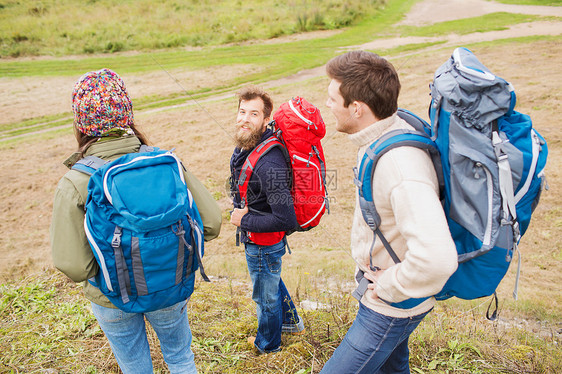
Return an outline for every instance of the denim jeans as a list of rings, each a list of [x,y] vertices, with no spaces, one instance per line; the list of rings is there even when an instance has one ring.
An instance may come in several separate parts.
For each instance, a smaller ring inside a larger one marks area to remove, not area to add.
[[[149,321],[157,335],[159,340],[164,359],[171,373],[187,373],[192,374],[197,373],[194,361],[194,355],[190,348],[192,337],[186,310],[187,300],[166,308],[146,313],[129,313],[116,309],[105,307],[92,303],[92,310],[101,327],[109,341],[111,348],[120,367],[124,374],[153,374],[153,368],[146,331],[145,318]]]
[[[251,243],[246,243],[245,250],[248,268],[253,287],[252,298],[256,303],[258,326],[255,345],[261,353],[280,351],[281,337],[281,332],[298,332],[304,329],[303,323],[299,316],[292,300],[281,278],[282,258],[286,251],[284,240],[276,244],[269,246],[261,246]]]
[[[366,307],[360,303],[359,310],[355,320],[341,343],[335,351],[333,355],[323,367],[321,374],[357,374],[392,373],[396,374],[409,373],[409,357],[408,340],[410,335],[429,312],[408,318],[396,318],[385,316]]]

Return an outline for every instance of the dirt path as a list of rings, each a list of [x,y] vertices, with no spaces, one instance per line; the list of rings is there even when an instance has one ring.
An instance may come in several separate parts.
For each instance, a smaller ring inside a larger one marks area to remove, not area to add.
[[[553,16],[562,17],[562,7],[518,5],[505,4],[484,0],[425,0],[413,6],[411,10],[400,24],[416,26],[424,25],[464,18],[476,17],[491,13],[502,12],[534,15],[545,16]]]
[[[439,44],[439,48],[450,46],[459,46],[465,44],[511,38],[542,35],[558,35],[562,34],[562,23],[558,22],[533,22],[531,23],[523,23],[511,26],[506,30],[476,33],[464,35],[452,34],[442,37],[402,37],[376,40],[361,45],[344,48],[344,50],[359,49],[367,49],[371,50],[386,49],[403,45],[444,41],[444,44]]]

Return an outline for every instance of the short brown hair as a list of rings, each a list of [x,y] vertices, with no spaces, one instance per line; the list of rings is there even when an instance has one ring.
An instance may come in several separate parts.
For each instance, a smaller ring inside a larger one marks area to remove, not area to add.
[[[264,118],[270,117],[273,109],[273,102],[269,95],[262,88],[255,86],[251,85],[240,89],[236,94],[239,99],[238,108],[242,100],[247,101],[252,100],[257,98],[261,98],[264,104]]]
[[[354,101],[358,101],[366,103],[378,119],[383,119],[389,117],[397,111],[398,104],[397,103],[401,86],[397,73],[392,64],[385,59],[373,53],[364,51],[351,51],[330,60],[327,64],[326,69],[329,77],[341,83],[339,90],[344,100],[344,106],[347,107]]]

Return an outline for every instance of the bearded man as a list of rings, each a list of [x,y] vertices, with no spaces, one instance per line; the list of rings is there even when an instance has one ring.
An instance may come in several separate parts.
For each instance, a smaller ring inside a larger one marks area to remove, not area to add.
[[[236,147],[230,160],[231,174],[231,187],[233,194],[234,209],[231,214],[230,222],[238,228],[241,241],[244,245],[248,268],[253,286],[253,300],[257,303],[258,334],[247,339],[260,353],[276,352],[280,350],[282,332],[297,334],[304,334],[304,325],[281,278],[282,257],[286,251],[285,233],[298,227],[290,190],[290,170],[286,158],[281,149],[274,147],[257,161],[249,180],[246,199],[241,199],[238,188],[242,167],[248,156],[261,143],[273,135],[273,131],[266,126],[270,120],[273,104],[269,95],[259,87],[251,86],[241,89],[237,94],[239,101],[236,128],[234,138]]]

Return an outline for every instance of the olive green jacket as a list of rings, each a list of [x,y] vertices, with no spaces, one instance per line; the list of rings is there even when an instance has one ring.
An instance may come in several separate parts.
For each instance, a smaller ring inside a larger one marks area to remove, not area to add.
[[[97,274],[99,268],[85,234],[84,225],[85,206],[89,176],[76,170],[70,170],[60,180],[55,191],[52,220],[50,230],[52,257],[55,267],[75,282],[83,282],[85,295],[87,299],[99,305],[114,308],[113,304],[101,293],[97,287],[91,285],[87,280]],[[191,192],[200,212],[204,228],[204,236],[206,241],[216,238],[219,234],[221,225],[221,211],[218,205],[204,185],[189,172],[185,170],[185,178],[187,186]],[[90,146],[86,152],[85,156],[93,155],[103,159],[112,160],[129,153],[137,152],[141,144],[137,137],[131,136],[118,138],[104,138]],[[80,159],[80,155],[75,153],[63,163],[69,168]]]

